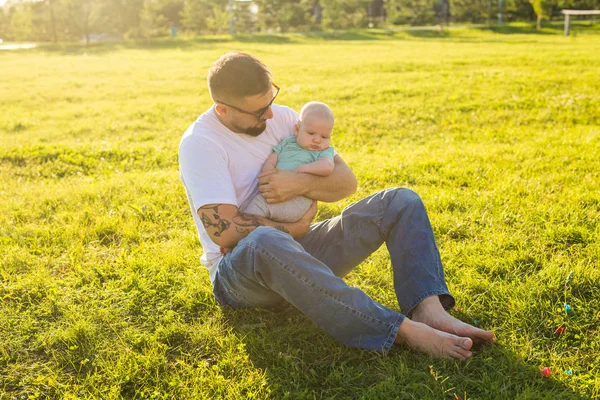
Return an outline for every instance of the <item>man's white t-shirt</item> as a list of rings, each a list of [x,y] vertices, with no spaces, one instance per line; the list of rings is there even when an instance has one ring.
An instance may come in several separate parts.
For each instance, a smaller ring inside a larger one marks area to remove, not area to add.
[[[204,252],[200,260],[209,270],[211,281],[214,282],[218,264],[222,257],[219,246],[210,239],[197,213],[198,208],[208,204],[231,204],[239,207],[258,193],[258,177],[264,163],[274,147],[286,137],[294,134],[294,125],[297,121],[299,115],[288,107],[272,105],[273,118],[266,121],[267,126],[264,132],[257,137],[232,132],[219,121],[213,106],[199,117],[185,132],[180,142],[179,151],[180,177],[185,188],[190,207]]]

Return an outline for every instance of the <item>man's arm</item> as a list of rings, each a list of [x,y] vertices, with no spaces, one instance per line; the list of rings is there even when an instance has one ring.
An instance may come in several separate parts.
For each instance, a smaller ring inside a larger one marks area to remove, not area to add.
[[[200,207],[197,212],[203,225],[213,242],[225,249],[230,249],[236,246],[238,242],[259,226],[270,226],[292,235],[295,238],[300,238],[306,234],[317,211],[317,206],[315,201],[307,212],[299,221],[291,223],[285,223],[272,221],[266,218],[240,212],[236,206],[229,204],[210,204]]]
[[[288,200],[297,196],[302,195],[315,200],[326,202],[334,202],[342,199],[354,193],[357,188],[357,181],[355,176],[348,166],[339,155],[335,155],[334,160],[334,170],[330,175],[324,177],[306,173],[294,172],[277,169],[259,175],[259,180],[260,190],[267,203],[279,203]]]
[[[301,165],[294,170],[302,173],[307,173],[320,176],[328,176],[333,172],[335,165],[332,159],[326,158],[321,158],[311,163]]]

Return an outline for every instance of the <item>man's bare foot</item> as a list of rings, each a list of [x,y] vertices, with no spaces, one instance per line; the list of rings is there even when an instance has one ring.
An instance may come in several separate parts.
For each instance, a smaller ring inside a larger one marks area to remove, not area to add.
[[[473,344],[472,340],[464,337],[460,337],[434,329],[424,324],[410,320],[409,318],[405,318],[401,325],[396,338],[395,343],[400,344],[405,344],[411,348],[428,353],[433,356],[443,358],[453,358],[463,360],[469,359],[472,355],[470,350]]]
[[[487,331],[477,328],[457,319],[445,311],[439,300],[439,296],[431,296],[426,299],[416,307],[413,311],[411,318],[414,321],[422,323],[439,330],[449,333],[464,337],[469,337],[477,344],[486,343],[496,343],[493,331]]]

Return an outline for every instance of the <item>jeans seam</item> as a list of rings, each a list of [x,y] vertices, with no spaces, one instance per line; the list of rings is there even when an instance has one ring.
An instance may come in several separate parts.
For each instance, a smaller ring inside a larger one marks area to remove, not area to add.
[[[384,217],[383,200],[381,197],[381,192],[378,194],[380,195],[377,203],[378,205],[378,217],[375,221],[376,225],[377,225],[381,234],[383,231],[383,227],[382,225]],[[387,236],[384,240],[385,241],[387,240]]]
[[[445,282],[445,280],[443,274],[443,268],[439,251],[435,242],[435,240],[432,236],[433,246],[433,247],[436,251],[435,250],[435,255],[438,265],[438,279],[440,279],[440,281]]]
[[[389,322],[382,321],[372,316],[366,314],[348,305],[341,300],[337,298],[328,291],[319,289],[312,285],[309,279],[291,270],[275,256],[269,252],[265,250],[256,247],[252,245],[248,244],[247,246],[257,251],[276,262],[277,264],[294,277],[306,285],[313,288],[337,302],[339,304],[358,315],[363,319],[369,321],[377,322],[377,323],[390,326]]]

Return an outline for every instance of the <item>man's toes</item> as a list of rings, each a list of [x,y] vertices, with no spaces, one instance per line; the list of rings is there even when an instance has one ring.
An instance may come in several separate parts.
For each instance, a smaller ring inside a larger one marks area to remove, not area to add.
[[[455,345],[454,352],[459,355],[460,355],[461,359],[465,359],[465,360],[472,357],[472,352],[468,350],[463,349],[462,347],[456,346]]]
[[[493,332],[487,331],[486,330],[482,336],[485,340],[489,342],[494,343],[495,340]]]
[[[470,356],[470,355],[465,353],[467,352],[464,350],[461,351],[459,347],[455,347],[451,350],[450,350],[448,354],[449,354],[451,358],[457,359],[463,361],[471,357]]]
[[[458,346],[467,351],[471,349],[473,345],[473,341],[469,338],[462,338],[457,342],[457,346]]]
[[[480,343],[481,342],[495,343],[496,341],[495,337],[493,332],[489,331],[480,330],[477,335],[477,337]]]

